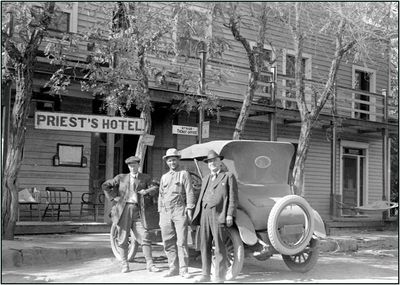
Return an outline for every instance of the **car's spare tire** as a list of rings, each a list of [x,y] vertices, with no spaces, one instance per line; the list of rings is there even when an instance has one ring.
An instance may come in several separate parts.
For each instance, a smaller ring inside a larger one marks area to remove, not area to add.
[[[305,199],[297,195],[287,195],[276,202],[271,211],[268,218],[268,236],[272,245],[280,254],[289,255],[294,255],[304,250],[309,243],[312,237],[314,229],[314,211]]]

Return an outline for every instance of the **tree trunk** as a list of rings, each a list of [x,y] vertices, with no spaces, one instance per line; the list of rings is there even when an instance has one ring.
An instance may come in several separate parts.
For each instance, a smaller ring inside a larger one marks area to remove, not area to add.
[[[145,50],[143,46],[142,46],[138,53],[139,61],[139,67],[142,77],[140,81],[141,88],[143,92],[143,96],[145,103],[143,104],[140,117],[144,120],[144,132],[139,138],[137,145],[135,156],[138,156],[140,159],[140,165],[139,170],[142,171],[143,169],[144,161],[147,148],[147,145],[144,144],[145,140],[145,136],[151,132],[152,123],[151,114],[151,106],[150,95],[146,65]]]
[[[294,183],[293,188],[294,194],[301,196],[304,196],[304,169],[306,160],[310,145],[309,144],[311,135],[312,121],[309,119],[307,119],[302,122],[301,130],[299,138],[298,146],[296,154],[296,158],[294,167],[293,172],[293,179]]]
[[[16,65],[16,96],[11,115],[9,138],[7,149],[7,156],[2,185],[2,239],[10,240],[14,238],[15,226],[17,218],[18,208],[18,192],[17,177],[21,164],[25,139],[26,122],[32,95],[33,62],[28,59],[26,64],[21,63]]]
[[[239,116],[236,123],[235,129],[233,135],[233,140],[240,140],[246,124],[247,120],[249,116],[250,110],[254,96],[255,91],[257,87],[257,83],[259,76],[259,72],[262,65],[262,61],[256,55],[246,38],[241,35],[239,24],[239,18],[236,14],[236,7],[233,13],[230,18],[229,23],[230,29],[234,38],[242,44],[246,52],[249,61],[249,65],[250,71],[247,89],[243,102]],[[266,3],[262,3],[262,10],[259,27],[258,34],[257,45],[258,53],[261,53],[264,47],[265,39],[265,35],[267,24],[267,7]]]
[[[249,76],[249,81],[246,94],[245,94],[239,117],[238,117],[233,135],[233,140],[240,140],[242,136],[243,131],[249,115],[250,109],[254,96],[254,92],[257,85],[257,76],[255,72],[251,72]]]
[[[135,156],[139,157],[140,159],[140,171],[142,171],[146,152],[148,146],[144,144],[144,137],[146,134],[150,134],[151,130],[152,123],[151,114],[150,108],[145,108],[141,113],[140,118],[144,119],[144,125],[145,123],[144,130],[144,134],[140,136],[137,145]]]

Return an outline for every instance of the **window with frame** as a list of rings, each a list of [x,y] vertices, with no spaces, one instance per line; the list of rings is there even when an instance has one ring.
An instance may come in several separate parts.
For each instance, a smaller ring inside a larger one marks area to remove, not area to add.
[[[368,103],[364,104],[361,101],[369,102],[370,100],[369,96],[365,94],[359,93],[355,93],[354,95],[354,99],[358,101],[354,101],[354,109],[362,111],[360,112],[354,112],[354,116],[356,119],[369,120],[369,114],[363,112],[369,112],[370,110],[370,106]],[[354,75],[354,89],[363,91],[368,92],[370,92],[371,88],[371,73],[370,73],[366,71],[359,70],[355,70]]]
[[[285,79],[283,85],[287,87],[284,91],[283,97],[290,98],[289,100],[283,100],[283,104],[282,104],[284,108],[293,109],[297,109],[297,104],[295,100],[296,85],[295,80],[295,56],[292,54],[286,54],[284,57],[284,65],[283,69],[287,77],[290,77],[290,79]],[[311,79],[311,58],[305,55],[302,59],[302,63],[301,70],[303,75],[303,79]]]
[[[55,14],[51,22],[48,27],[48,30],[51,32],[64,33],[77,32],[77,26],[78,2],[71,2],[64,5],[56,7]],[[32,6],[40,14],[43,10],[43,6]],[[52,36],[55,36],[55,34],[51,33]]]
[[[250,42],[250,46],[255,54],[256,62],[262,62],[259,70],[259,75],[257,83],[257,88],[255,91],[254,102],[262,104],[271,104],[271,95],[273,91],[273,84],[274,76],[272,70],[273,65],[274,67],[274,55],[270,46],[266,45],[258,52],[257,50],[258,48],[255,42]]]
[[[286,57],[286,75],[290,77],[295,78],[295,57],[296,56],[287,54]],[[302,67],[303,78],[305,78],[306,72],[306,63],[307,59],[303,57],[302,62]]]
[[[176,46],[178,52],[178,56],[186,58],[186,60],[189,58],[199,58],[199,53],[204,47],[204,41],[206,37],[211,35],[212,29],[210,15],[207,10],[207,9],[199,7],[189,7],[177,16],[176,21],[174,32],[174,38]]]
[[[257,55],[261,58],[258,59],[262,61],[262,63],[263,63],[260,70],[258,71],[260,72],[258,82],[260,83],[256,91],[262,93],[267,94],[271,94],[272,92],[272,86],[271,82],[273,81],[273,77],[271,71],[271,63],[273,60],[272,55],[273,57],[272,51],[265,48],[263,48],[261,52]],[[253,46],[253,50],[257,49]]]
[[[67,33],[70,32],[70,18],[71,16],[69,12],[60,11],[56,11],[55,13],[55,17],[52,20],[48,28],[49,30],[59,32],[63,32]]]

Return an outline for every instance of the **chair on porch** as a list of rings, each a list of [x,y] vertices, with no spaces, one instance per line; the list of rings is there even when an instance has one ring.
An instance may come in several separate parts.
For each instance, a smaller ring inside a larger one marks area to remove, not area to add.
[[[41,200],[40,191],[39,191],[34,187],[30,188],[24,188],[19,190],[18,195],[18,200],[19,204],[17,218],[18,222],[20,219],[20,213],[29,211],[31,220],[33,219],[33,212],[37,211],[38,220],[41,221],[41,211],[40,206]],[[24,207],[28,205],[28,208]]]
[[[57,214],[57,221],[59,221],[61,211],[62,212],[68,212],[69,214],[70,219],[72,219],[71,215],[72,193],[71,191],[67,191],[65,187],[47,187],[45,188],[46,192],[46,206],[42,219],[44,219],[49,208],[51,209],[51,215],[53,219],[54,213],[56,210]]]
[[[89,193],[83,193],[81,197],[80,220],[81,219],[82,221],[82,216],[83,212],[86,212],[90,214],[93,214],[94,221],[97,221],[97,219],[99,215],[99,211],[102,207],[104,210],[104,204],[105,196],[104,194],[97,191]]]

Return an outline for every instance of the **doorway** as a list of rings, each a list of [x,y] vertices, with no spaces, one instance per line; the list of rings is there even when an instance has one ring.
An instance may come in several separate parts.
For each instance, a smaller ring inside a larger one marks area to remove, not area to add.
[[[342,202],[345,206],[342,210],[342,215],[345,216],[354,215],[358,213],[350,208],[355,207],[364,206],[366,199],[366,149],[361,149],[349,147],[343,147],[342,152]]]

